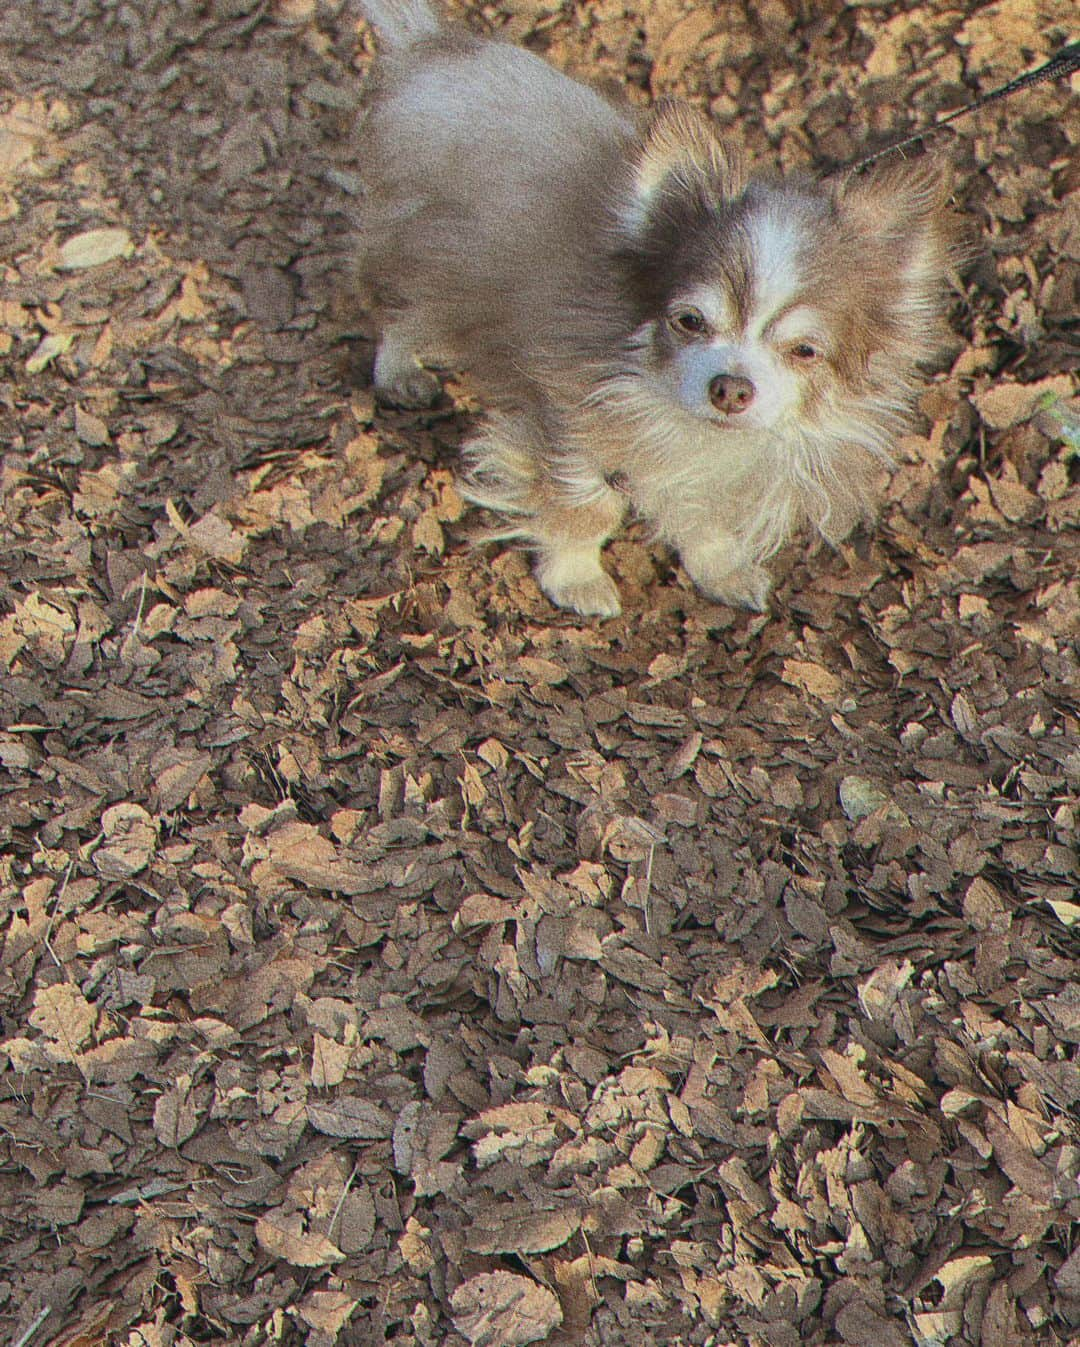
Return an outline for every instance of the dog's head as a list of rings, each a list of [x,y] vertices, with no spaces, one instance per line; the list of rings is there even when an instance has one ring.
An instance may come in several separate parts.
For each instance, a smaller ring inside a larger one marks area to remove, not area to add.
[[[642,141],[619,215],[620,254],[639,320],[632,342],[635,360],[652,395],[720,428],[770,429],[786,422],[810,420],[860,396],[905,382],[917,362],[933,354],[949,256],[945,177],[924,159],[861,178],[792,182],[748,181],[740,161],[695,111],[679,104],[660,107]]]

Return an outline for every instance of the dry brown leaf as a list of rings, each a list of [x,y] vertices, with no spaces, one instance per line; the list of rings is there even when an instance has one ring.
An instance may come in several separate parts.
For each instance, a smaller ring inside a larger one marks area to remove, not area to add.
[[[191,755],[175,755],[181,758],[161,767],[155,778],[158,807],[165,813],[182,806],[203,777],[213,765],[213,758],[208,753],[196,753]]]
[[[157,830],[154,819],[141,805],[128,802],[111,806],[103,813],[101,822],[105,841],[93,854],[94,866],[103,877],[114,879],[130,878],[145,869],[153,858],[157,842]]]
[[[337,1342],[343,1328],[349,1321],[360,1302],[343,1292],[329,1290],[313,1291],[297,1307],[298,1315],[308,1327],[323,1335],[331,1342]]]
[[[7,621],[10,625],[11,637],[6,658],[9,663],[23,646],[29,645],[40,660],[49,667],[57,667],[67,658],[76,630],[75,620],[66,609],[50,602],[36,591],[15,604],[13,614]]]
[[[76,988],[67,983],[59,983],[51,986],[41,988],[35,993],[34,1006],[29,1015],[29,1023],[51,1039],[50,1055],[61,1061],[74,1062],[78,1060],[84,1047],[92,1037],[98,1021],[98,1012]]]
[[[312,1086],[321,1089],[337,1086],[344,1079],[350,1060],[354,1052],[353,1048],[335,1041],[320,1034],[315,1034],[313,1042],[311,1076]]]
[[[514,1347],[543,1340],[562,1324],[563,1316],[559,1301],[553,1293],[530,1278],[503,1271],[477,1275],[458,1286],[450,1298],[455,1328],[476,1347]]]
[[[79,405],[75,406],[74,421],[76,434],[81,441],[91,446],[99,447],[108,443],[109,439],[108,431],[105,421],[87,411]]]
[[[313,888],[338,891],[345,894],[365,894],[379,887],[382,881],[365,869],[343,859],[334,844],[312,825],[291,821],[269,835],[268,855],[253,866],[252,877],[259,887],[270,888],[281,878],[286,878]]]
[[[708,6],[692,10],[673,25],[663,40],[656,54],[652,75],[652,87],[659,93],[667,90],[690,61],[701,44],[719,25],[716,15]]]
[[[233,564],[240,563],[247,546],[247,539],[216,514],[211,513],[204,516],[193,525],[181,527],[185,541],[217,560]]]
[[[393,1118],[383,1108],[371,1101],[355,1096],[342,1095],[324,1104],[311,1101],[307,1104],[307,1117],[312,1127],[323,1134],[335,1137],[366,1140],[391,1137],[393,1130]]]
[[[121,257],[129,257],[135,249],[128,230],[120,227],[109,227],[86,231],[67,240],[60,248],[57,267],[67,270],[80,270],[96,267]]]
[[[1034,1156],[1028,1146],[992,1111],[988,1111],[984,1119],[984,1127],[998,1164],[1011,1181],[1031,1200],[1042,1205],[1051,1204],[1054,1196],[1054,1177],[1047,1167]]]
[[[581,1225],[580,1214],[571,1209],[540,1211],[519,1210],[513,1205],[498,1204],[480,1212],[468,1231],[467,1240],[469,1248],[478,1253],[487,1254],[508,1252],[535,1253],[546,1252],[564,1245]]]
[[[176,1085],[164,1091],[156,1102],[153,1115],[154,1133],[164,1146],[174,1149],[192,1136],[198,1128],[198,1112],[191,1090],[191,1078],[181,1078]]]
[[[260,1246],[273,1256],[281,1258],[295,1266],[310,1268],[332,1265],[342,1261],[346,1255],[325,1236],[307,1230],[302,1215],[298,1212],[285,1213],[283,1208],[276,1208],[258,1219],[255,1226],[255,1233]]]
[[[842,779],[839,789],[840,802],[847,817],[853,821],[857,821],[868,816],[889,803],[889,798],[879,787],[865,777],[855,774],[849,774]]]
[[[831,703],[838,698],[841,688],[840,681],[834,673],[811,661],[785,659],[781,676],[785,682],[822,701]]]
[[[41,372],[56,359],[68,351],[74,342],[75,336],[73,332],[54,331],[47,334],[41,341],[27,360],[25,367],[27,374],[34,375]]]
[[[441,556],[445,550],[446,540],[437,509],[432,508],[423,512],[412,525],[412,540],[414,545],[434,556]]]
[[[994,429],[1005,429],[1030,419],[1046,397],[1069,398],[1073,390],[1072,381],[1068,375],[1056,375],[1036,382],[1024,384],[1007,382],[996,385],[972,396],[972,401],[984,422]]]

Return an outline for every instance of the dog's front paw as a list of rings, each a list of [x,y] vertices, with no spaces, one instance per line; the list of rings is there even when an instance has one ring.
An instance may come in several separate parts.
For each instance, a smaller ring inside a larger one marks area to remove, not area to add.
[[[616,586],[601,566],[597,548],[587,550],[545,551],[538,559],[536,567],[537,580],[545,595],[558,607],[574,611],[585,617],[612,618],[622,613]]]
[[[732,567],[730,550],[712,550],[702,549],[689,553],[683,552],[681,556],[685,569],[697,588],[708,597],[734,606],[746,608],[756,612],[766,612],[772,584],[771,578],[764,568],[756,565]]]
[[[762,567],[754,566],[729,573],[723,580],[710,587],[702,586],[703,591],[711,597],[731,605],[748,609],[760,613],[767,612],[772,585],[772,579]]]
[[[416,409],[430,407],[438,401],[442,393],[442,382],[436,374],[419,365],[385,383],[376,383],[376,393],[380,401],[405,409]]]

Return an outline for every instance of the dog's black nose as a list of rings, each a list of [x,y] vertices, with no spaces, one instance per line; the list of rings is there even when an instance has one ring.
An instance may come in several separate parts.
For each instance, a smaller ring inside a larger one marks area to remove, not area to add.
[[[708,386],[709,399],[720,412],[735,414],[745,411],[751,404],[755,395],[754,384],[746,377],[724,374],[713,377]]]

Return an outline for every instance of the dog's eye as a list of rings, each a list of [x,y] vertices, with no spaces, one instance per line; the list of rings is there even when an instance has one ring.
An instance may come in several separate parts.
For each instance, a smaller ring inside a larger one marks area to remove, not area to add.
[[[708,325],[703,315],[695,309],[686,309],[674,313],[669,320],[672,327],[676,330],[685,334],[695,335],[703,333],[707,330]]]
[[[810,362],[818,358],[819,352],[817,348],[808,342],[799,343],[792,347],[792,355],[801,362]]]

